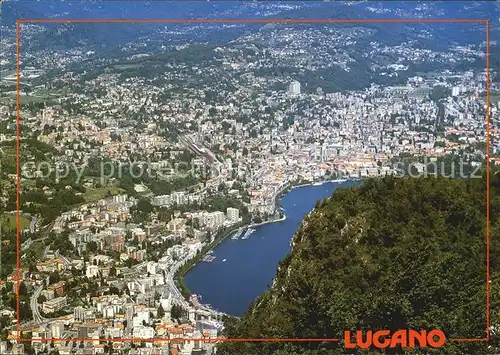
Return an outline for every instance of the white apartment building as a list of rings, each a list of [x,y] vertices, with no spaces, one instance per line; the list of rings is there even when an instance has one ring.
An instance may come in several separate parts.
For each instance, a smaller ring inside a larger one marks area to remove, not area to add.
[[[133,331],[133,336],[134,338],[138,338],[149,339],[154,338],[154,329],[151,327],[144,326],[140,325],[141,326],[134,326]]]
[[[180,192],[173,192],[171,195],[171,202],[177,204],[177,205],[181,205],[187,203],[187,195],[186,197],[185,192],[182,191]]]
[[[122,203],[126,202],[127,198],[127,195],[116,195],[115,197],[114,195],[112,199],[114,203]]]
[[[216,211],[209,213],[205,214],[204,219],[204,224],[209,227],[212,228],[216,228],[223,225],[225,217],[224,213],[220,211]]]
[[[233,222],[238,222],[239,220],[239,209],[230,207],[228,207],[226,212],[227,216],[228,219]]]
[[[153,205],[158,206],[166,206],[170,204],[171,202],[171,196],[169,195],[161,195],[153,197],[152,202]]]
[[[51,337],[54,338],[62,338],[62,335],[64,331],[64,323],[62,322],[55,322],[50,324]]]
[[[51,313],[56,311],[62,308],[67,304],[67,300],[66,296],[62,296],[64,297],[59,297],[46,301],[42,304],[42,309],[44,313]]]
[[[289,93],[292,94],[296,95],[301,93],[301,86],[300,82],[296,81],[294,81],[290,84],[289,89]]]
[[[141,310],[136,310],[136,314],[133,318],[133,324],[134,328],[137,327],[141,326],[143,325],[143,321],[148,324],[149,324],[150,320],[150,313],[149,309],[139,309]]]
[[[96,265],[87,265],[86,273],[86,277],[90,278],[97,277],[99,273],[99,267]]]

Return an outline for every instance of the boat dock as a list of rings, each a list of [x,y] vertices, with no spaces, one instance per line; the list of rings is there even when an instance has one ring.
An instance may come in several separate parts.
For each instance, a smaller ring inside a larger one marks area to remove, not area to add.
[[[248,228],[247,230],[241,239],[248,239],[253,232],[255,232],[255,229],[251,228]]]
[[[217,258],[211,255],[206,255],[201,259],[206,262],[211,262],[215,260]]]
[[[231,239],[236,240],[234,239],[239,239],[239,238],[242,234],[243,233],[243,229],[241,228],[240,228],[232,235]]]

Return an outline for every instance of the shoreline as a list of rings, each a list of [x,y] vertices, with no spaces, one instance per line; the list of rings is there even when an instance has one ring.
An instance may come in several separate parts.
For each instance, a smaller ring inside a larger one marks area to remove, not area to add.
[[[341,183],[350,181],[354,181],[363,180],[360,178],[345,178],[343,179],[331,179],[316,181],[304,183],[300,183],[295,185],[291,185],[290,188],[293,189],[305,187],[314,186],[321,186],[325,184],[332,183]]]
[[[202,248],[202,250],[191,259],[187,261],[184,265],[180,267],[174,275],[174,284],[189,303],[189,297],[192,293],[187,286],[184,281],[185,275],[202,260],[202,258],[210,252],[214,250],[218,245],[237,230],[242,227],[237,224],[224,231],[219,232],[220,236],[216,235],[213,241]]]
[[[185,276],[193,267],[197,266],[204,256],[215,249],[220,243],[239,229],[244,229],[262,226],[263,225],[273,223],[278,223],[287,220],[287,215],[283,211],[283,217],[275,220],[270,220],[257,223],[252,223],[244,225],[235,225],[227,230],[222,232],[222,236],[218,237],[216,236],[213,242],[209,244],[198,254],[193,258],[186,262],[186,264],[178,270],[174,276],[174,282],[177,287],[180,287],[179,291],[183,294],[187,301],[189,301],[189,297],[192,293],[187,286],[184,281]],[[293,189],[312,186],[320,186],[329,183],[340,183],[348,181],[355,181],[361,179],[348,178],[350,179],[338,179],[326,180],[297,184],[285,183],[278,191],[274,197],[274,202],[277,208],[279,205],[279,198]],[[185,295],[186,291],[189,295]]]
[[[288,217],[284,214],[282,215],[284,216],[277,219],[265,221],[258,223],[249,224],[246,228],[252,228],[257,227],[268,224],[281,222],[286,220],[287,218]],[[243,228],[245,228],[244,226]]]

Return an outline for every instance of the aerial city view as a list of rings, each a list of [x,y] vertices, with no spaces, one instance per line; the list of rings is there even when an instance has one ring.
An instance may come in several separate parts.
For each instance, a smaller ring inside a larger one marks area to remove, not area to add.
[[[430,2],[320,1],[25,1],[3,0],[0,12],[0,354],[259,355],[399,354],[499,354],[500,347],[500,126],[500,3],[496,1]]]

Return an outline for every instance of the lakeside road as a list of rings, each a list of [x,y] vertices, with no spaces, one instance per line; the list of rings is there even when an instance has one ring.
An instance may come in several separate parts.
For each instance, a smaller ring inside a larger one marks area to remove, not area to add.
[[[175,275],[179,269],[181,267],[190,260],[196,256],[191,251],[186,257],[179,261],[174,264],[166,275],[166,282],[169,288],[172,292],[174,300],[180,305],[184,308],[188,308],[189,304],[188,302],[182,294],[175,284]]]

